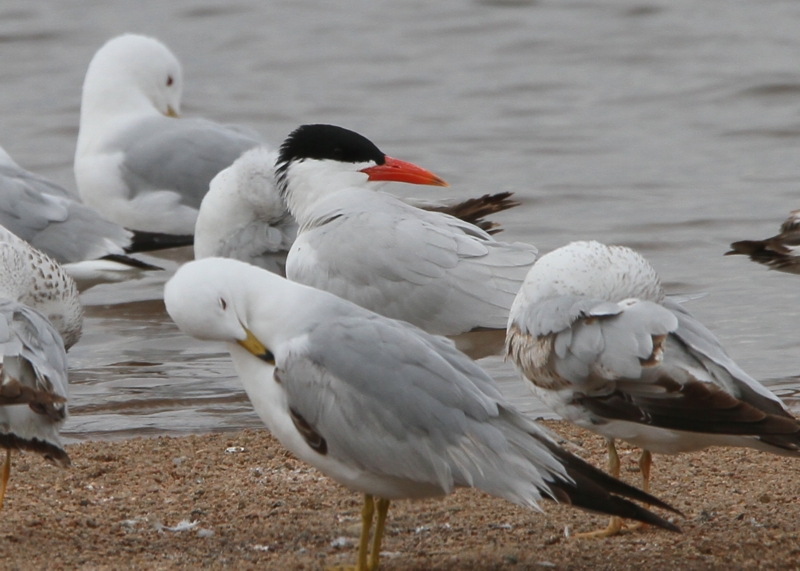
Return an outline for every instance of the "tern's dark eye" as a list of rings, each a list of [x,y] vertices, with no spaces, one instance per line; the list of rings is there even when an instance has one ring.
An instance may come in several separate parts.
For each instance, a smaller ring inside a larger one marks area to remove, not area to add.
[[[227,306],[227,303],[224,298],[220,298],[219,301],[222,310],[226,310]]]
[[[173,77],[170,75],[169,74],[166,83],[167,86],[171,86],[173,83]]]

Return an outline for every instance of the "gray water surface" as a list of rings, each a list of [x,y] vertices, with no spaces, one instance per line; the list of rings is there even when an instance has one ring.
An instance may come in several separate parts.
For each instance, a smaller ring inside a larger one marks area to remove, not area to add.
[[[401,194],[467,197],[487,192],[514,191],[523,206],[498,217],[505,229],[502,239],[532,242],[543,253],[577,238],[634,246],[654,264],[671,293],[708,293],[688,306],[715,333],[742,367],[798,407],[800,334],[796,326],[799,277],[769,271],[741,257],[722,257],[730,241],[771,236],[790,210],[800,206],[800,3],[785,1],[662,0],[654,1],[341,1],[335,4],[314,0],[203,2],[4,1],[0,6],[0,144],[21,164],[74,190],[72,159],[77,135],[81,84],[92,53],[110,37],[129,31],[154,35],[171,47],[183,64],[186,84],[183,113],[251,126],[276,146],[297,124],[313,122],[337,123],[367,135],[386,153],[428,167],[452,184],[448,189],[393,188]],[[64,432],[74,439],[233,429],[261,425],[238,384],[223,346],[186,339],[170,322],[160,300],[164,280],[192,252],[182,251],[146,258],[169,269],[140,281],[97,287],[82,296],[88,312],[82,341],[70,352],[72,416]],[[547,414],[498,357],[482,362],[517,402],[538,416]]]

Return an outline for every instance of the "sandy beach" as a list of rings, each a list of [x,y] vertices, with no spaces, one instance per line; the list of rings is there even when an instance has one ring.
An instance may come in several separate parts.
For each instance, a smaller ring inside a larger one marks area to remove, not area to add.
[[[361,498],[291,457],[266,431],[249,430],[231,433],[81,443],[67,447],[74,465],[63,471],[32,455],[16,455],[2,515],[0,557],[6,570],[51,569],[107,570],[118,569],[204,569],[315,570],[355,562]],[[625,535],[607,540],[574,539],[564,534],[604,527],[607,519],[547,502],[540,514],[466,488],[442,500],[394,503],[390,512],[381,570],[487,570],[800,569],[798,460],[738,449],[715,450],[678,457],[656,456],[652,491],[686,514],[673,520],[684,530],[680,535],[652,529],[626,531]],[[581,447],[577,452],[599,467],[605,464],[604,440],[561,422],[546,422],[553,430]],[[623,478],[638,483],[638,452],[622,445]]]

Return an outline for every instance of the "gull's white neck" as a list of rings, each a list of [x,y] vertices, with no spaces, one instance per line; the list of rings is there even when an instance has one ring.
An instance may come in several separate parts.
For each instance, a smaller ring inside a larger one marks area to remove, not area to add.
[[[103,85],[84,90],[82,98],[79,131],[77,146],[78,153],[99,143],[103,134],[107,132],[110,125],[131,122],[152,116],[160,116],[161,114],[145,94],[135,89],[122,89],[114,81],[106,81]]]
[[[338,304],[330,304],[330,298],[336,301],[342,301],[331,294],[294,282],[253,266],[243,268],[244,273],[241,278],[243,302],[240,307],[237,302],[237,313],[243,325],[252,331],[261,342],[274,352],[287,342],[308,333],[310,325],[325,319],[325,314]]]

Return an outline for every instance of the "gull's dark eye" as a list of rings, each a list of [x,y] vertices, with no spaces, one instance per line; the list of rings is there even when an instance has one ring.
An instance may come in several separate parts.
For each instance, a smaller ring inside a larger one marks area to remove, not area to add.
[[[171,86],[173,83],[173,77],[170,75],[169,74],[166,83],[167,86]]]
[[[222,309],[222,310],[226,310],[227,306],[225,299],[221,298],[220,297],[219,302]]]

